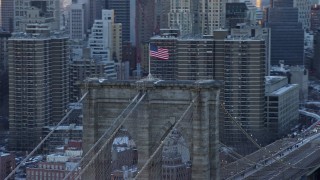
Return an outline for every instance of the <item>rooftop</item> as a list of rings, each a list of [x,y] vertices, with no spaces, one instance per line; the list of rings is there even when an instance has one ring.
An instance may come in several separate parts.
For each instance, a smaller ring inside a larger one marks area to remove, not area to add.
[[[278,96],[288,91],[297,87],[299,85],[295,84],[289,84],[271,93],[270,95],[277,96]]]
[[[265,78],[266,80],[266,84],[272,84],[282,81],[283,79],[287,79],[286,78],[285,76],[267,76]]]

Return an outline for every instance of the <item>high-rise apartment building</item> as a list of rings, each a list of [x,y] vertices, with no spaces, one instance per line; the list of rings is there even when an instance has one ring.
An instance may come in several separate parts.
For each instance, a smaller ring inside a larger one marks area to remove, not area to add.
[[[262,36],[259,36],[251,31],[251,35],[243,36],[228,36],[228,31],[214,31],[214,36],[192,37],[180,37],[171,30],[171,33],[167,30],[159,36],[156,36],[151,39],[151,43],[155,44],[160,48],[167,48],[169,51],[169,60],[160,60],[151,56],[151,74],[161,79],[179,79],[190,80],[209,79],[222,80],[224,84],[220,99],[223,103],[223,107],[220,114],[221,119],[220,124],[220,135],[221,141],[225,142],[228,146],[233,147],[240,153],[245,154],[252,152],[254,148],[252,145],[234,123],[234,119],[242,124],[242,128],[258,139],[258,143],[264,144],[268,141],[263,134],[265,130],[264,124],[265,120],[265,93],[264,95],[265,83],[266,45]]]
[[[298,8],[293,8],[293,2],[289,0],[273,0],[273,7],[269,9],[269,15],[267,25],[271,30],[271,40],[270,44],[271,60],[271,65],[279,65],[279,61],[284,61],[284,64],[289,65],[304,65],[304,32],[301,24],[298,20]]]
[[[12,0],[0,0],[0,29],[2,28],[4,31],[13,32],[13,28],[14,14],[14,1]]]
[[[217,47],[223,47],[224,53],[217,49],[216,54],[217,59],[223,59],[224,63],[224,107],[223,109],[225,116],[221,134],[222,135],[221,139],[228,145],[235,148],[239,153],[246,154],[251,152],[256,149],[252,144],[238,128],[233,121],[238,121],[247,132],[256,138],[259,144],[266,144],[267,140],[264,133],[265,110],[264,112],[265,104],[264,92],[265,86],[265,50],[265,41],[259,38],[255,39],[247,38],[248,39],[238,38],[229,38],[217,42]]]
[[[43,23],[49,25],[51,30],[59,30],[60,24],[60,1],[58,0],[14,0],[14,31],[19,32],[24,32],[27,25],[27,24],[38,23]]]
[[[14,33],[10,39],[8,44],[9,54],[9,129],[10,133],[9,142],[9,149],[19,151],[27,151],[31,150],[41,141],[42,135],[42,128],[46,125],[53,125],[60,121],[66,112],[67,106],[69,102],[69,94],[68,63],[69,59],[68,42],[68,38],[58,33],[49,33],[49,27],[37,24],[35,25],[28,25],[26,29],[28,33]]]

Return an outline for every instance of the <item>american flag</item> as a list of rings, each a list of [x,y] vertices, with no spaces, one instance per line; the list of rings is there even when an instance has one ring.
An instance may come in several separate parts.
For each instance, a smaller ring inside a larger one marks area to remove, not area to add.
[[[154,44],[150,44],[150,55],[151,57],[155,57],[163,60],[168,60],[169,58],[169,56],[168,49],[163,48],[159,48],[155,45]]]

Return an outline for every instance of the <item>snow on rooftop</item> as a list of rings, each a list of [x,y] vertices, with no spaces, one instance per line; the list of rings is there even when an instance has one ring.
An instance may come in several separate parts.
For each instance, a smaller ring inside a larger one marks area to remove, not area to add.
[[[129,137],[127,136],[124,136],[120,137],[116,137],[114,140],[113,145],[128,144],[129,140]]]
[[[8,156],[11,154],[9,153],[0,152],[0,155],[1,157]]]
[[[289,84],[271,93],[271,95],[280,95],[296,87],[297,86],[299,85],[296,84]]]
[[[266,82],[267,84],[271,84],[277,82],[278,82],[286,78],[287,77],[281,76],[265,76]]]

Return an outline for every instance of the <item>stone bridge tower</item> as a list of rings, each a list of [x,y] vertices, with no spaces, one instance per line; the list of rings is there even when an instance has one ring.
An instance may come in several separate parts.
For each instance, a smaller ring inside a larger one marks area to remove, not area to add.
[[[191,103],[194,102],[191,111],[191,115],[188,121],[181,121],[177,127],[186,141],[190,153],[190,157],[192,164],[192,179],[202,180],[215,179],[219,179],[219,158],[218,153],[219,145],[219,131],[218,120],[220,83],[214,80],[192,81],[165,81],[159,80],[123,81],[91,80],[86,84],[86,88],[89,92],[84,104],[83,136],[84,154],[88,151],[99,138],[113,123],[115,118],[125,109],[138,93],[142,94],[146,93],[144,98],[131,116],[123,125],[128,131],[136,143],[138,154],[138,170],[143,166],[166,135],[168,131],[179,119]],[[111,162],[111,144],[102,150],[105,152],[98,159],[94,164],[94,168],[89,169],[84,174],[83,179],[111,179],[110,175],[111,171],[109,167]],[[161,174],[155,174],[149,166],[138,179],[161,179]],[[159,166],[155,168],[161,169],[161,163],[154,163],[153,166]]]

